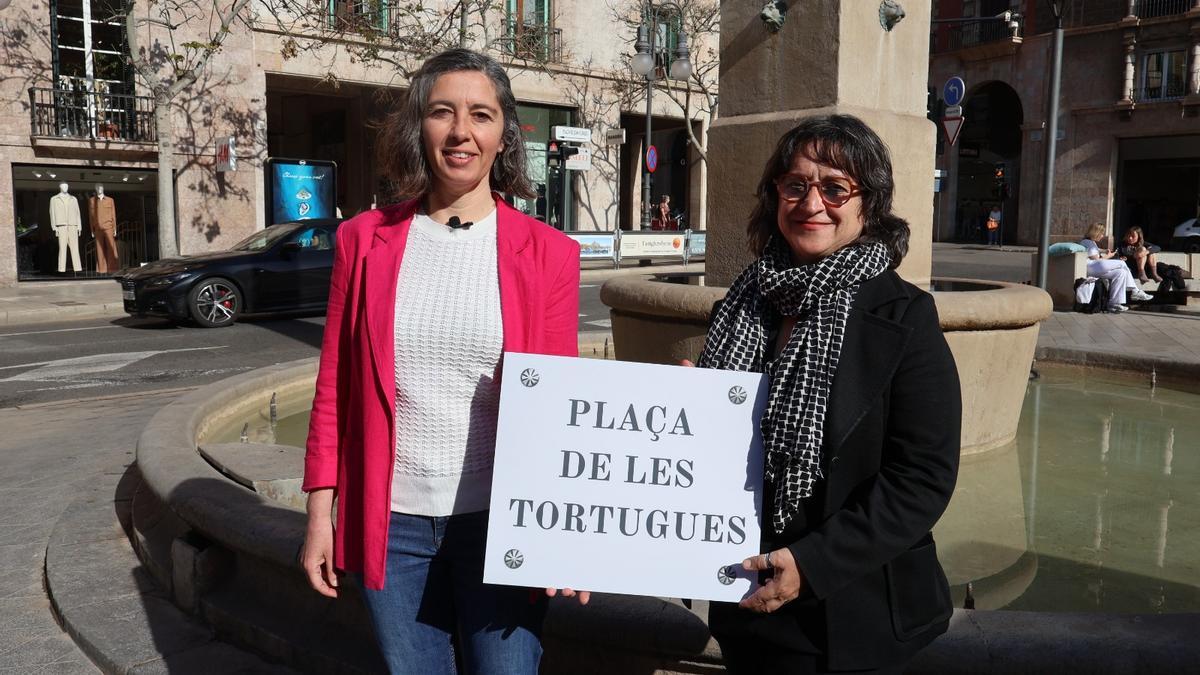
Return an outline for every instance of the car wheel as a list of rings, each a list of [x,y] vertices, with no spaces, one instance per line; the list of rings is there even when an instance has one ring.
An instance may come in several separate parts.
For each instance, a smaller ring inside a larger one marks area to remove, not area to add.
[[[1200,253],[1200,237],[1190,237],[1184,248],[1189,253]]]
[[[228,326],[234,323],[242,308],[242,297],[236,286],[229,280],[219,277],[213,277],[199,282],[190,292],[188,297],[191,316],[200,326],[208,328]]]

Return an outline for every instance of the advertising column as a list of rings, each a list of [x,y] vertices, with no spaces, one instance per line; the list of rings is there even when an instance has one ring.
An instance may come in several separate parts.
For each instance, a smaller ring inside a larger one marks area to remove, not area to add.
[[[267,179],[267,208],[268,225],[307,219],[337,217],[336,194],[336,163],[331,161],[275,158],[269,158],[266,163]]]

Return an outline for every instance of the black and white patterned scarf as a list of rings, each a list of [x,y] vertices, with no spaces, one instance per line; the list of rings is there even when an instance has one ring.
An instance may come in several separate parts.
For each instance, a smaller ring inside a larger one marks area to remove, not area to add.
[[[824,424],[830,390],[837,369],[851,304],[860,284],[888,270],[891,260],[885,245],[870,242],[844,247],[813,265],[793,266],[787,244],[778,236],[773,237],[762,256],[736,279],[714,318],[697,366],[738,371],[766,372],[769,377],[768,399],[760,425],[765,448],[764,479],[772,485],[776,494],[772,525],[779,534],[801,509],[801,500],[812,495],[815,481],[824,479],[821,471]],[[767,342],[772,324],[781,317],[798,317],[794,328],[778,358],[769,359],[774,347]]]

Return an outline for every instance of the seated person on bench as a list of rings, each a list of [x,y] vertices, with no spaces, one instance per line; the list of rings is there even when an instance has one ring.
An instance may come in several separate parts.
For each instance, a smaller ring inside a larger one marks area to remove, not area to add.
[[[1126,231],[1120,251],[1122,256],[1142,283],[1146,283],[1151,278],[1160,283],[1162,279],[1157,272],[1157,259],[1156,254],[1161,251],[1161,247],[1146,242],[1141,228],[1136,226]]]
[[[1102,223],[1093,223],[1087,230],[1084,238],[1079,243],[1083,246],[1088,257],[1087,274],[1092,277],[1103,278],[1109,280],[1109,312],[1122,312],[1128,309],[1125,305],[1126,299],[1125,295],[1128,290],[1130,299],[1140,301],[1150,300],[1152,296],[1140,290],[1136,285],[1130,269],[1124,262],[1113,259],[1115,252],[1108,249],[1101,249],[1098,243],[1104,236],[1106,226]]]

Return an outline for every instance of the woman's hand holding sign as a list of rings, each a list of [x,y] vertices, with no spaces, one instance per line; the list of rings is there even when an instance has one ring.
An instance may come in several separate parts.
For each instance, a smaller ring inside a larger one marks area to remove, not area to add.
[[[568,588],[563,588],[561,591],[563,597],[577,597],[580,604],[583,605],[587,605],[590,599],[590,591],[578,591]],[[554,597],[559,593],[559,589],[553,588],[547,588],[545,589],[547,597]]]
[[[742,562],[743,569],[750,571],[773,571],[773,576],[754,593],[739,603],[741,608],[760,613],[771,613],[798,597],[803,585],[803,578],[790,550],[785,547],[763,554],[749,557]]]

